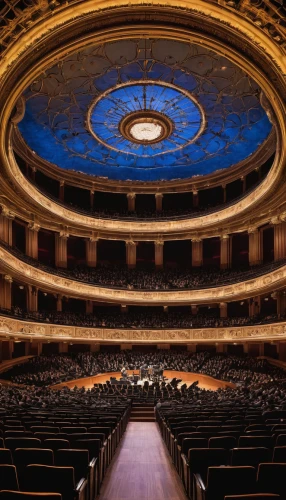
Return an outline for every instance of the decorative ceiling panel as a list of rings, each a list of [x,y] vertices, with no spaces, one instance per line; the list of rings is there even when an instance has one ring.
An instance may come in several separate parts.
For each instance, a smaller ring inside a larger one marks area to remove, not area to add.
[[[268,137],[272,127],[267,115],[260,102],[261,90],[254,80],[228,59],[196,44],[190,44],[162,39],[140,39],[119,41],[91,47],[68,56],[34,80],[24,93],[26,104],[25,116],[19,124],[19,129],[28,146],[44,159],[64,169],[80,171],[91,175],[118,180],[150,181],[184,179],[225,169],[251,156]]]

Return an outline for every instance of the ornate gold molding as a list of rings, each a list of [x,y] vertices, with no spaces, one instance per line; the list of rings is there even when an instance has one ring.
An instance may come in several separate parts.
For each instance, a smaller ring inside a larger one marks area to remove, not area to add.
[[[248,326],[240,327],[192,329],[156,330],[129,330],[77,327],[24,321],[8,317],[4,317],[0,316],[0,340],[22,340],[30,341],[34,340],[45,341],[93,342],[100,343],[151,343],[180,343],[184,344],[193,343],[239,342],[286,341],[286,322],[264,325]]]
[[[210,288],[189,290],[167,291],[140,291],[110,288],[88,284],[46,272],[21,261],[4,248],[0,246],[0,266],[2,274],[11,275],[12,279],[27,284],[33,285],[44,291],[82,299],[112,303],[146,305],[157,305],[206,304],[235,301],[253,297],[275,291],[286,287],[286,265],[277,269],[270,273],[242,282]],[[134,245],[131,240],[129,244]]]
[[[87,0],[55,11],[53,16],[33,24],[16,42],[7,49],[0,68],[1,102],[0,161],[3,178],[3,192],[27,212],[36,213],[43,222],[41,227],[55,227],[61,219],[69,228],[70,233],[87,235],[93,230],[99,231],[107,237],[116,237],[125,233],[128,224],[128,233],[144,233],[143,239],[153,239],[152,232],[160,226],[160,232],[177,237],[185,232],[195,231],[208,232],[209,236],[213,236],[220,224],[219,233],[223,228],[230,232],[229,227],[235,219],[236,230],[242,230],[246,224],[245,217],[254,218],[258,214],[265,221],[269,221],[269,206],[279,201],[282,194],[277,188],[283,186],[281,181],[285,164],[285,104],[282,97],[285,92],[285,83],[282,76],[286,73],[286,63],[283,49],[269,35],[234,9],[227,9],[220,5],[210,4],[200,0],[195,3],[190,0],[169,0],[168,5],[160,0],[145,2],[134,0],[128,2],[121,0]],[[84,45],[96,41],[134,36],[149,32],[152,36],[163,35],[177,40],[182,39],[193,40],[221,52],[251,74],[263,89],[265,94],[271,101],[278,124],[278,149],[280,154],[266,180],[253,193],[237,204],[224,210],[189,221],[177,221],[154,223],[124,223],[120,225],[118,221],[97,220],[76,214],[42,197],[37,190],[25,184],[13,159],[10,142],[8,142],[7,126],[11,113],[19,95],[25,87],[39,71],[58,59],[65,53],[79,48]],[[120,19],[125,19],[125,28],[110,28]],[[7,174],[14,185],[12,190],[8,182],[4,184]],[[265,198],[275,192],[276,196],[271,202]],[[200,36],[195,33],[199,26]],[[98,31],[94,35],[95,25]],[[201,33],[202,26],[206,33]],[[174,23],[181,27],[176,29]],[[255,59],[255,65],[250,61]],[[237,218],[244,218],[243,222]]]

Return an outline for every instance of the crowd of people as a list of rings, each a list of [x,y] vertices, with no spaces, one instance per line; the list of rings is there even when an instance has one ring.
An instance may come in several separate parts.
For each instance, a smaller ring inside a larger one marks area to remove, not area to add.
[[[10,386],[0,385],[0,408],[41,408],[73,406],[109,409],[113,405],[125,401],[128,405],[133,400],[159,402],[173,407],[187,405],[203,406],[208,405],[257,408],[263,412],[275,409],[286,409],[286,379],[284,370],[276,367],[264,359],[206,352],[200,352],[193,354],[184,351],[180,352],[162,350],[148,353],[128,351],[117,353],[100,352],[96,353],[80,353],[73,356],[67,354],[35,357],[26,362],[11,369],[1,376],[21,385]],[[65,388],[53,389],[48,385],[79,377],[107,372],[118,371],[123,367],[132,370],[138,369],[142,363],[152,364],[159,363],[166,369],[195,372],[213,376],[219,379],[235,382],[234,388],[227,387],[213,391],[200,388],[196,382],[188,386],[175,378],[171,381],[156,382],[152,384],[147,382],[142,386],[112,385],[109,380],[104,384],[95,384],[92,389]]]
[[[14,305],[11,310],[0,310],[5,315],[10,314],[24,320],[83,327],[127,329],[174,329],[178,328],[182,329],[205,328],[221,328],[233,326],[246,326],[278,322],[284,320],[284,316],[273,314],[250,316],[240,316],[219,318],[219,309],[215,310],[218,313],[193,315],[191,311],[174,311],[166,312],[150,307],[142,308],[142,311],[136,311],[125,313],[107,308],[99,308],[92,314],[64,311],[59,312],[55,311],[38,311],[32,312]]]
[[[270,272],[284,265],[286,259],[282,259],[277,261],[251,266],[246,265],[223,270],[218,267],[193,267],[177,268],[173,269],[169,268],[159,269],[150,268],[139,269],[141,268],[129,269],[125,264],[119,265],[99,265],[95,268],[84,266],[78,266],[66,269],[53,267],[52,265],[47,265],[26,255],[15,247],[10,246],[0,241],[0,245],[4,246],[19,259],[26,262],[31,265],[49,273],[100,286],[132,290],[160,290],[160,291],[197,289],[213,287],[234,283],[251,279]]]
[[[71,355],[66,354],[46,356],[43,355],[31,358],[26,363],[15,366],[3,374],[3,378],[10,380],[15,383],[27,385],[46,386],[78,378],[90,376],[108,372],[119,372],[124,368],[128,370],[137,370],[143,365],[159,365],[165,370],[171,370],[187,372],[200,373],[224,380],[248,386],[254,383],[266,383],[285,378],[285,371],[270,364],[267,360],[245,356],[239,356],[202,352],[192,354],[186,351],[172,351],[160,350],[155,352],[146,353],[133,351],[123,351],[119,353],[100,352],[92,353],[88,352]]]

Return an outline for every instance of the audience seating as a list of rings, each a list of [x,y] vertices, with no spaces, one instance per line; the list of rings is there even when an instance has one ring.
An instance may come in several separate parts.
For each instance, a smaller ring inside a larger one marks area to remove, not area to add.
[[[258,468],[257,484],[258,491],[281,494],[282,499],[286,498],[286,463],[261,463]]]
[[[208,467],[207,480],[205,483],[199,474],[195,474],[195,478],[196,498],[203,500],[224,500],[224,497],[229,494],[242,494],[255,492],[256,488],[256,471],[254,467],[243,466],[241,467],[225,466],[227,467]]]
[[[18,491],[19,489],[18,479],[17,474],[16,467],[13,465],[1,464],[0,467],[0,491],[5,489]]]
[[[36,465],[27,465],[26,470],[25,487],[26,491],[39,492],[56,492],[62,494],[62,500],[85,500],[86,498],[87,481],[83,478],[77,485],[75,482],[74,471],[73,467],[60,467],[39,465],[35,464]]]

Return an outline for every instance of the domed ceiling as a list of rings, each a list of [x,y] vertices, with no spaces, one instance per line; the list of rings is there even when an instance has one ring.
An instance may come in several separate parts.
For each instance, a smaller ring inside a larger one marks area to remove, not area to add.
[[[117,180],[150,181],[185,179],[200,175],[210,174],[221,169],[226,169],[251,156],[268,137],[272,126],[260,102],[261,90],[254,80],[226,58],[198,45],[160,39],[133,39],[107,43],[103,45],[89,47],[77,53],[69,55],[39,76],[24,92],[26,107],[24,118],[19,124],[19,129],[27,145],[43,159],[65,169]]]

